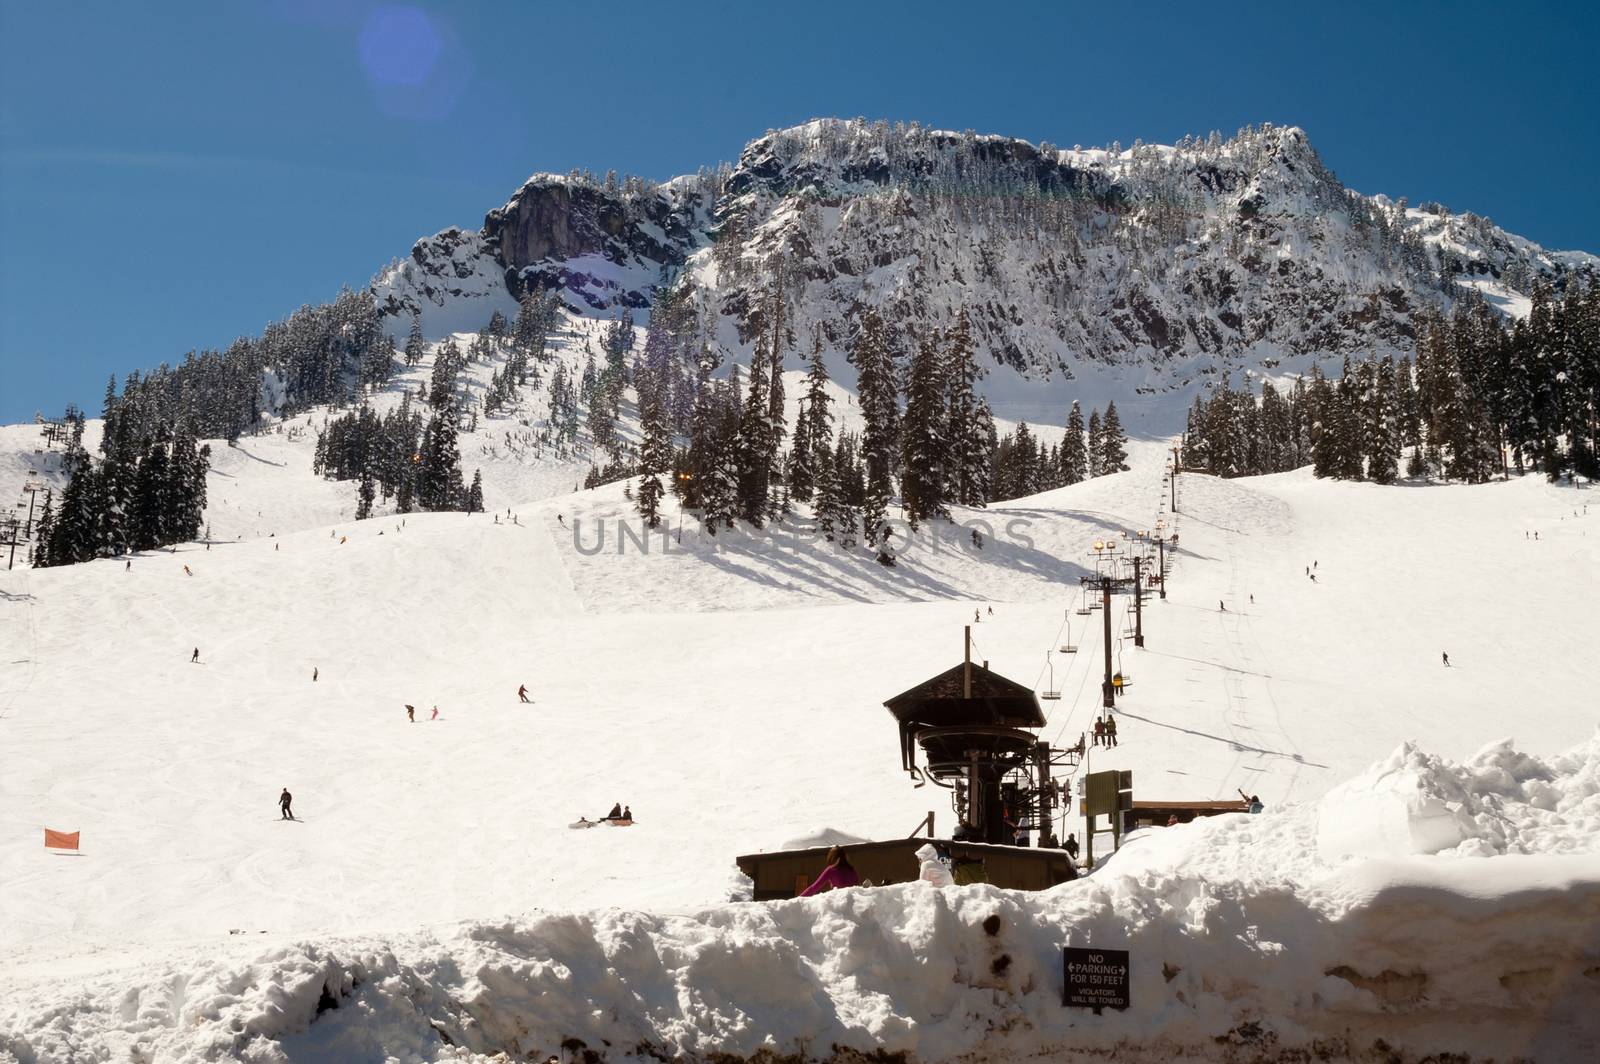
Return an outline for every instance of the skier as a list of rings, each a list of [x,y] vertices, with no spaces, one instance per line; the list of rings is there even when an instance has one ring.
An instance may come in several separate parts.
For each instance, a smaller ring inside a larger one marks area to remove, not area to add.
[[[992,606],[989,606],[987,610],[987,614],[992,617],[994,613]]]
[[[1068,854],[1075,862],[1079,853],[1079,844],[1075,837],[1075,833],[1069,833],[1063,847]]]
[[[826,890],[856,886],[860,884],[860,875],[851,864],[845,851],[837,846],[833,846],[828,852],[826,859],[826,867],[813,883],[800,893],[799,897],[809,897]]]
[[[1449,667],[1450,665],[1449,657],[1447,652],[1442,652],[1442,658],[1444,667]]]
[[[1106,735],[1106,725],[1104,720],[1097,718],[1093,726],[1094,746],[1103,746]]]
[[[290,820],[295,819],[291,809],[292,801],[292,796],[285,786],[280,796],[279,801],[281,813],[281,819]]]
[[[981,614],[979,609],[975,607],[974,614],[974,623],[981,623]]]
[[[1249,595],[1249,600],[1250,604],[1254,604],[1254,600],[1253,593]]]
[[[1221,600],[1219,600],[1219,612],[1227,612],[1226,610],[1225,603]]]
[[[131,559],[126,561],[125,566],[125,572],[131,571]]]
[[[1121,673],[1119,672],[1113,675],[1112,685],[1114,693],[1119,696],[1124,692],[1125,681]]]
[[[183,567],[183,570],[188,577],[193,575],[192,571],[186,563]]]
[[[1105,730],[1107,741],[1107,745],[1114,747],[1118,745],[1117,734],[1117,725],[1114,717],[1108,717],[1106,720]]]
[[[1311,582],[1316,583],[1316,576],[1314,573],[1309,575]]]
[[[408,717],[408,721],[415,723],[414,711],[415,712],[414,706],[406,703],[405,707]]]
[[[313,673],[313,682],[317,682],[319,675],[319,669],[314,666]]]
[[[564,527],[564,515],[558,513],[558,523]]]
[[[622,819],[629,822],[632,821],[631,807],[625,805],[622,814]]]
[[[439,711],[436,703],[432,708],[432,715],[431,713],[430,721],[438,719],[439,715]]]
[[[527,686],[524,684],[519,686],[518,693],[519,698],[522,703],[529,703],[532,701],[528,698],[527,691]]]
[[[192,654],[191,659],[191,663],[198,663],[199,656],[199,652],[198,647],[195,647]]]

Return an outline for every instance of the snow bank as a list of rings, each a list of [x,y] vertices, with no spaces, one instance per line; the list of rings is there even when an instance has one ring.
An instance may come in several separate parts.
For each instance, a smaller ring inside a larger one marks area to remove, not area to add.
[[[1600,1038],[1600,837],[1595,831],[1600,740],[1544,761],[1498,742],[1457,766],[1407,745],[1319,805],[1300,805],[1138,833],[1091,877],[1042,893],[915,884],[834,892],[815,899],[722,905],[687,914],[541,913],[402,936],[253,944],[244,939],[82,978],[0,980],[0,1060],[28,1062],[76,1059],[316,1061],[517,1059],[728,1060],[775,1054],[803,1062],[885,1052],[918,1061],[1015,1059],[1074,1051],[1137,1060],[1417,1059],[1454,1052],[1461,1059],[1575,1060]],[[1098,1015],[1061,1006],[1061,947],[1070,943],[1130,950],[1132,1008]],[[1377,819],[1367,835],[1352,828],[1357,810]]]
[[[1466,856],[1593,851],[1600,836],[1600,737],[1572,752],[1547,762],[1515,750],[1509,738],[1488,745],[1463,764],[1455,764],[1406,743],[1369,772],[1330,791],[1320,802],[1318,842],[1322,857],[1333,860],[1346,855],[1380,857],[1425,854]]]

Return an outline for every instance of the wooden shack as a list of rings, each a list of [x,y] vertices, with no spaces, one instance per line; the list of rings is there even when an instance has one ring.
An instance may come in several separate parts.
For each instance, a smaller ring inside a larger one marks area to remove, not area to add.
[[[1042,890],[1076,879],[1078,874],[1070,857],[1062,850],[1004,846],[912,836],[908,838],[844,846],[850,861],[865,882],[878,886],[917,880],[921,869],[915,852],[930,842],[949,855],[958,870],[958,880],[987,883],[1011,889]],[[735,863],[754,883],[753,899],[759,901],[797,897],[824,869],[829,846],[738,856]]]
[[[1123,832],[1129,832],[1141,827],[1166,826],[1174,816],[1181,823],[1187,823],[1197,818],[1234,813],[1248,813],[1247,803],[1237,800],[1134,800],[1131,809],[1124,812]]]

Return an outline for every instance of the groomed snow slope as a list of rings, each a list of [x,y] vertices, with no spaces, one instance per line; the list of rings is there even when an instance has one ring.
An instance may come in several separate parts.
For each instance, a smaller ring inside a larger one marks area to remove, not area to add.
[[[686,523],[681,546],[592,550],[601,522],[628,517],[619,487],[516,506],[518,525],[454,513],[391,518],[118,562],[0,575],[0,734],[0,1059],[441,1060],[456,1049],[546,1056],[571,1036],[615,1059],[649,1051],[830,1054],[830,1046],[905,1050],[924,1060],[1144,1045],[1148,1060],[1181,1051],[1250,1060],[1315,1041],[1355,1055],[1381,1037],[1399,1050],[1556,1060],[1596,1028],[1576,1002],[1593,999],[1600,962],[1600,786],[1591,682],[1600,568],[1582,493],[1527,480],[1469,488],[1331,484],[1298,473],[1246,481],[1181,477],[1177,517],[1164,513],[1160,446],[1136,447],[1134,470],[976,514],[996,528],[981,552],[913,543],[892,572],[826,547],[750,541],[714,554]],[[1146,649],[1119,648],[1132,687],[1119,709],[1122,743],[1091,766],[1132,768],[1139,798],[1264,797],[1270,812],[1140,836],[1087,882],[1040,895],[901,887],[775,905],[721,904],[736,888],[731,857],[829,826],[868,838],[903,834],[941,800],[901,776],[884,699],[959,660],[961,628],[979,605],[996,607],[974,629],[979,656],[1005,675],[1062,688],[1047,735],[1068,741],[1092,719],[1100,634],[1070,612],[1092,540],[1173,520],[1181,543],[1167,601],[1149,604]],[[1060,944],[1130,945],[1136,956],[1133,1012],[1096,1018],[1059,1007]],[[619,800],[641,820],[633,829],[567,830]],[[81,857],[42,852],[43,826],[84,833]],[[1387,758],[1377,775],[1339,794],[1375,795],[1352,827],[1351,800],[1321,796]],[[1517,740],[1459,768],[1399,745],[1458,761],[1507,734]],[[1049,656],[1067,616],[1080,654]],[[280,822],[274,801],[288,785],[301,822]],[[992,911],[1003,915],[996,943],[976,927]]]

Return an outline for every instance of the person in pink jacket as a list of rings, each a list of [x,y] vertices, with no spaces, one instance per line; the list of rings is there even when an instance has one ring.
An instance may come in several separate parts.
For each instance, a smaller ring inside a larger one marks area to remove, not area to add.
[[[860,876],[851,864],[844,850],[837,845],[828,850],[826,867],[816,880],[798,896],[807,897],[832,889],[858,886],[861,881]]]

